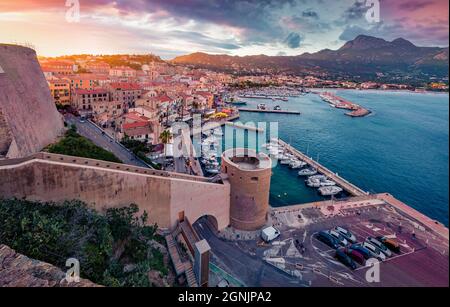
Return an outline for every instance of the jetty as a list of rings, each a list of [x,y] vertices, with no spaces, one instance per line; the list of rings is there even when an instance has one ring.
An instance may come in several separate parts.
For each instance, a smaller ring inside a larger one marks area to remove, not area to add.
[[[299,159],[316,169],[320,173],[326,176],[330,179],[334,181],[348,193],[352,196],[365,196],[369,194],[363,190],[355,185],[346,180],[322,165],[319,162],[315,161],[290,145],[281,140],[278,140],[278,143],[282,146],[288,151]]]
[[[254,127],[256,126],[245,125],[237,123],[229,122],[225,122],[225,125],[230,126],[234,128],[242,129],[250,131],[263,132],[264,132],[264,129],[262,128]]]
[[[269,113],[286,114],[301,115],[301,112],[297,111],[281,110],[265,110],[257,109],[243,108],[239,108],[239,111],[242,112],[248,112],[265,113]]]

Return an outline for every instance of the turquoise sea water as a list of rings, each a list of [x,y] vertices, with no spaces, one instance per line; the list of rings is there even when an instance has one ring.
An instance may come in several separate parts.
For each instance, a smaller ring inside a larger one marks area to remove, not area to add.
[[[249,102],[247,107],[256,108],[257,103],[264,102],[271,108],[278,104],[284,109],[302,111],[302,116],[294,115],[269,114],[241,112],[240,122],[278,122],[279,137],[314,158],[319,160],[322,164],[368,192],[388,192],[423,213],[448,225],[449,201],[448,193],[449,185],[449,94],[423,94],[403,92],[361,91],[337,90],[338,95],[372,110],[373,114],[364,118],[351,118],[344,115],[345,111],[332,108],[320,99],[319,95],[311,94],[296,98],[290,98],[289,102],[245,99]],[[295,171],[280,165],[274,169],[272,180],[270,201],[272,206],[278,206],[310,202],[321,199],[316,190],[306,187]],[[233,142],[233,136],[225,135],[229,142]],[[249,139],[255,138],[253,134]]]

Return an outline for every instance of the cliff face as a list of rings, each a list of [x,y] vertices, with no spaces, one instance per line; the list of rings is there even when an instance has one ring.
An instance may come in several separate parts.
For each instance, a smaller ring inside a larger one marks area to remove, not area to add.
[[[62,134],[64,128],[63,121],[54,104],[46,81],[39,64],[34,50],[20,46],[0,44],[0,158],[18,158],[27,156],[40,151],[49,144],[55,141],[58,136]]]

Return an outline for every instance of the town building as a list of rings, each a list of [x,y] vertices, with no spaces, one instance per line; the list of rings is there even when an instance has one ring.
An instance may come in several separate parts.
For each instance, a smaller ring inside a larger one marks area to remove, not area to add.
[[[60,105],[70,105],[71,101],[71,88],[70,81],[66,79],[50,79],[52,80],[47,80],[51,94],[54,100],[55,104]]]

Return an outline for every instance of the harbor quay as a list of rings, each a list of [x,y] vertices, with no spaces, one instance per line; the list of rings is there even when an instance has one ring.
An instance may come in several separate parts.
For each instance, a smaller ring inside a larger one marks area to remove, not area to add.
[[[278,139],[279,144],[285,148],[299,159],[305,162],[309,165],[316,169],[320,173],[321,173],[329,178],[334,181],[352,196],[361,196],[369,194],[360,188],[351,183],[346,180],[322,165],[319,162],[315,161],[290,145],[280,139]]]

